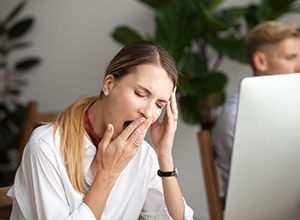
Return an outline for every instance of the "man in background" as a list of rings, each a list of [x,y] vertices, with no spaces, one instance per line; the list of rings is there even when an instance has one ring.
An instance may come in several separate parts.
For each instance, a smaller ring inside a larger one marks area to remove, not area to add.
[[[266,21],[253,28],[247,35],[246,40],[247,58],[253,70],[253,76],[261,76],[281,74],[296,73],[300,72],[300,42],[299,38],[300,34],[300,26],[292,24],[283,23],[274,21]],[[217,155],[217,164],[221,172],[221,175],[224,188],[225,196],[227,192],[230,167],[236,119],[239,93],[236,93],[226,101],[220,116],[212,129],[212,140],[215,151]]]

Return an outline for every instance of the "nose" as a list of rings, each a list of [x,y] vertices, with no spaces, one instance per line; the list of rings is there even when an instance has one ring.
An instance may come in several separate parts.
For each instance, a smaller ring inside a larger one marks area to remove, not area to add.
[[[141,116],[145,117],[146,119],[152,117],[153,119],[153,114],[155,103],[153,104],[154,103],[149,103],[145,105],[141,108],[140,108],[139,112]]]

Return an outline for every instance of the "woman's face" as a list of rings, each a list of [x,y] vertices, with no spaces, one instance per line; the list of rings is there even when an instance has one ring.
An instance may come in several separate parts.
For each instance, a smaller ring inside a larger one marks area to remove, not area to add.
[[[113,76],[107,76],[104,82],[104,89],[107,85],[109,89],[109,94],[106,98],[105,96],[104,117],[105,126],[109,123],[113,124],[115,129],[113,139],[117,137],[124,129],[129,124],[142,116],[146,118],[152,118],[153,122],[159,118],[163,108],[169,100],[173,89],[173,83],[171,79],[163,68],[158,66],[155,64],[143,64],[138,66],[137,66],[134,72],[126,75],[119,80],[115,80]]]

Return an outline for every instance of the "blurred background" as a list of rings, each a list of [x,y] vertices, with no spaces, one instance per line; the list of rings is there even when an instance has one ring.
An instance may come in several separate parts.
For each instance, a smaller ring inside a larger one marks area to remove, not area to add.
[[[13,79],[25,80],[27,84],[21,87],[21,92],[17,99],[20,103],[25,104],[32,100],[37,101],[39,112],[60,111],[83,95],[94,95],[100,93],[105,70],[110,60],[120,49],[122,45],[113,39],[112,34],[118,25],[128,25],[142,34],[153,34],[156,28],[155,17],[155,9],[139,1],[133,0],[112,0],[108,1],[98,0],[81,1],[75,0],[54,0],[48,1],[30,0],[18,15],[18,19],[34,16],[34,23],[29,32],[22,36],[23,41],[30,41],[32,46],[10,53],[8,60],[10,65],[25,57],[38,57],[38,64],[18,75]],[[185,122],[180,116],[173,154],[176,166],[179,170],[178,180],[187,203],[194,209],[196,220],[208,220],[209,216],[197,137],[197,133],[200,128],[197,124],[193,125]],[[224,90],[227,98],[238,91],[240,79],[251,76],[252,72],[249,65],[224,57],[219,67],[227,77],[227,83]],[[2,21],[21,1],[15,0],[0,0],[0,17]],[[237,0],[228,0],[220,3],[218,7],[223,8],[234,6],[243,6],[260,2],[261,1]],[[300,14],[286,14],[278,18],[277,20],[294,23],[300,25]],[[3,71],[0,70],[1,77],[3,85]],[[213,52],[208,56],[214,56]]]

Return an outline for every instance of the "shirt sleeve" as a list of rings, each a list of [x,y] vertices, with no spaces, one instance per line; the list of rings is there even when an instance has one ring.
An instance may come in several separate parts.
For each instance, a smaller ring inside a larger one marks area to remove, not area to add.
[[[54,148],[46,143],[40,143],[32,142],[26,145],[23,156],[22,162],[16,174],[15,182],[8,194],[13,200],[13,209],[11,219],[44,219],[55,220],[66,219],[70,220],[77,219],[89,219],[93,220],[96,219],[89,207],[82,202],[77,204],[76,208],[72,210],[70,204],[74,201],[69,201],[66,194],[58,163],[61,163],[60,159],[54,151]],[[76,201],[83,201],[83,195],[77,193],[77,197],[82,197],[82,199]]]
[[[238,95],[237,93],[229,99],[224,106],[221,114],[216,123],[212,129],[211,135],[214,149],[217,155],[217,164],[220,169],[223,182],[224,191],[226,192],[227,190],[229,175],[231,159],[233,146],[236,118],[238,102]]]
[[[156,170],[158,169],[158,165],[154,169],[152,173],[154,173],[151,180],[151,186],[148,191],[144,205],[140,216],[139,220],[172,220],[172,218],[169,214],[168,210],[165,203],[161,178],[156,175]],[[185,207],[184,220],[193,220],[193,216],[194,212],[193,211],[187,204],[184,198],[183,197]]]

